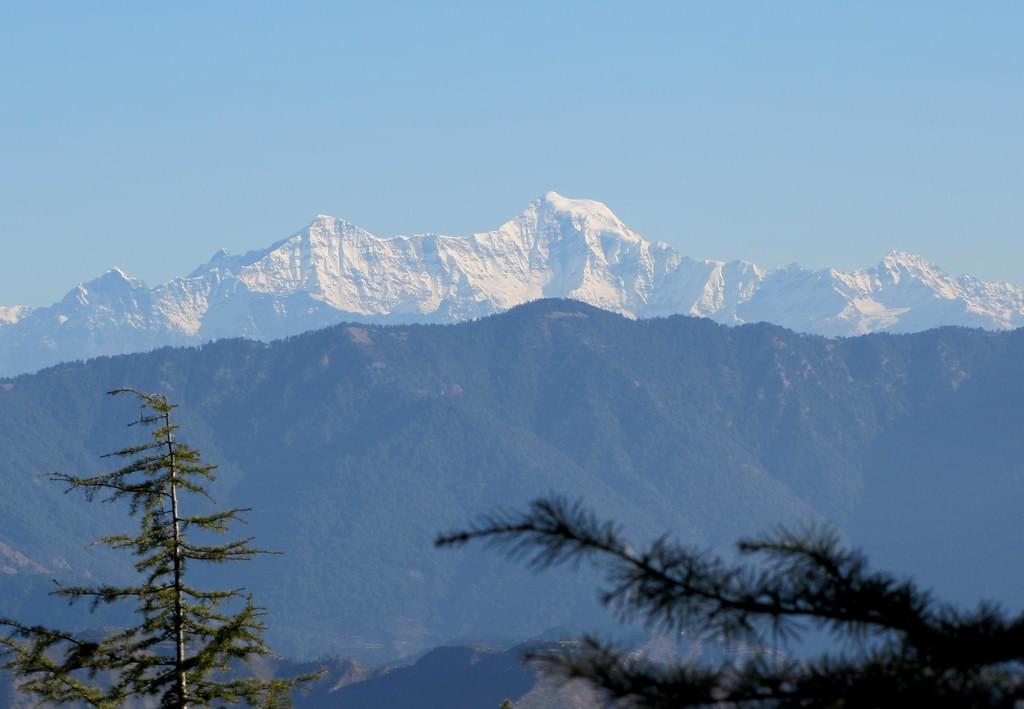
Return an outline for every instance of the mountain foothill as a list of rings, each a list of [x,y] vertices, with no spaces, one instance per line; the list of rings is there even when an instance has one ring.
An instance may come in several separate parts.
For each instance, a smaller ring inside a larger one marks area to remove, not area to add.
[[[249,530],[263,546],[283,552],[220,573],[251,590],[267,609],[273,647],[295,658],[335,655],[376,663],[460,640],[483,640],[506,646],[557,628],[606,628],[590,574],[565,570],[538,575],[484,550],[438,551],[431,546],[436,534],[499,507],[515,508],[552,491],[581,499],[599,514],[621,521],[632,538],[652,538],[667,531],[687,543],[718,549],[780,523],[830,522],[880,566],[904,571],[953,599],[987,597],[1018,606],[1024,575],[1019,564],[1019,510],[1024,501],[1024,332],[945,327],[916,333],[829,339],[764,323],[732,326],[685,315],[636,319],[571,300],[544,298],[493,316],[452,325],[346,323],[270,342],[236,339],[62,364],[0,381],[0,615],[80,627],[118,623],[116,614],[89,615],[47,597],[53,581],[118,580],[131,573],[124,560],[88,543],[131,524],[115,505],[84,504],[47,479],[53,471],[83,474],[104,469],[99,455],[125,446],[133,406],[102,393],[119,385],[164,393],[177,403],[182,435],[220,468],[213,493],[220,505],[252,507]]]

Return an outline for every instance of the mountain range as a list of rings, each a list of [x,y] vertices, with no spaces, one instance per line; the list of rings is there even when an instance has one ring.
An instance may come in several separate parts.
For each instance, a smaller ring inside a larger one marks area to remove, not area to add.
[[[551,491],[581,499],[601,516],[620,521],[631,539],[648,539],[667,532],[683,542],[717,549],[783,522],[829,521],[868,551],[870,559],[961,601],[987,597],[1019,607],[1024,581],[1019,559],[1020,511],[1024,498],[1024,329],[1002,332],[957,328],[834,339],[798,334],[766,323],[731,327],[694,317],[630,319],[574,301],[542,299],[487,318],[453,325],[341,325],[267,343],[241,339],[63,364],[0,383],[0,615],[59,626],[116,624],[119,620],[47,597],[53,578],[70,583],[131,579],[130,559],[88,543],[102,535],[131,531],[123,508],[88,503],[47,479],[52,471],[86,475],[109,468],[99,455],[136,443],[145,432],[123,426],[139,416],[135,404],[102,393],[120,385],[164,393],[176,402],[180,436],[220,467],[212,493],[222,506],[252,508],[245,532],[278,555],[213,570],[197,584],[246,586],[267,609],[270,638],[275,649],[298,659],[332,653],[378,663],[440,645],[482,641],[507,646],[559,627],[601,630],[609,617],[597,606],[594,577],[561,569],[538,575],[485,549],[434,550],[433,537],[500,506],[518,508]]]
[[[844,337],[875,332],[912,332],[949,324],[1003,330],[1024,325],[1024,289],[946,273],[919,257],[894,250],[873,267],[856,271],[806,270],[795,265],[770,271],[747,261],[696,260],[680,254],[665,243],[644,240],[601,202],[567,198],[551,191],[499,228],[465,237],[434,234],[380,238],[344,220],[321,214],[302,230],[266,248],[235,256],[222,250],[190,274],[152,288],[117,268],[71,290],[61,301],[47,307],[0,306],[0,376],[29,372],[58,362],[236,337],[270,340],[342,322],[389,323],[449,323],[484,317],[532,300],[549,297],[572,298],[631,317],[648,318],[684,313],[733,325],[765,321],[801,332]]]

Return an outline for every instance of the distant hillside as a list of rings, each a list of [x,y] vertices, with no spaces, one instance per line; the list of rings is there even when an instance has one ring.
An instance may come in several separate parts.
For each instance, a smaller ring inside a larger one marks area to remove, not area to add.
[[[733,328],[685,316],[635,321],[571,301],[547,299],[483,320],[448,326],[343,325],[267,344],[239,340],[64,365],[0,382],[0,613],[75,623],[82,614],[44,597],[51,578],[116,577],[128,564],[85,543],[125,524],[117,509],[79,501],[45,479],[47,471],[93,472],[105,465],[97,456],[132,440],[133,406],[101,394],[122,384],[166,393],[179,403],[184,437],[222,467],[216,492],[222,503],[253,507],[250,530],[262,545],[285,552],[224,571],[270,608],[271,640],[291,657],[330,653],[376,661],[463,639],[510,641],[532,637],[554,626],[590,627],[606,617],[596,606],[592,580],[565,572],[536,575],[485,551],[435,551],[434,535],[498,505],[516,506],[551,490],[579,497],[641,538],[669,531],[694,544],[721,546],[783,520],[823,517],[839,523],[878,556],[966,598],[982,594],[1020,602],[1024,573],[1017,561],[1024,490],[1024,331],[994,332],[948,328],[910,335],[828,340],[762,324]]]

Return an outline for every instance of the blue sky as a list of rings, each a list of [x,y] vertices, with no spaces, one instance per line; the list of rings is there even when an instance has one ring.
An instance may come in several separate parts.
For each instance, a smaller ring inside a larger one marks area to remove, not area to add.
[[[0,4],[0,304],[45,304],[115,264],[153,284],[189,271],[221,247],[240,252],[286,237],[321,211],[344,217],[381,236],[418,231],[462,233],[493,228],[549,189],[604,201],[635,229],[697,258],[748,258],[770,267],[796,261],[810,267],[870,265],[895,248],[921,253],[949,270],[1024,284],[1024,6],[1013,2],[559,3],[86,3],[29,2]]]

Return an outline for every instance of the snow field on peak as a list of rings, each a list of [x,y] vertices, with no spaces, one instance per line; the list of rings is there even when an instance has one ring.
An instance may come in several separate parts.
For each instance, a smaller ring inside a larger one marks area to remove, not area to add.
[[[61,302],[47,308],[0,307],[0,375],[19,373],[64,360],[241,336],[268,340],[347,320],[370,322],[452,322],[489,315],[542,297],[569,297],[634,318],[687,314],[731,324],[768,321],[799,331],[831,336],[847,336],[879,331],[908,332],[944,325],[961,325],[999,329],[1024,326],[1024,290],[1006,283],[985,283],[969,276],[949,276],[919,256],[892,251],[873,267],[846,272],[833,269],[812,271],[793,266],[768,271],[746,261],[699,261],[683,256],[663,242],[649,242],[628,227],[603,203],[548,193],[498,228],[462,237],[428,233],[380,238],[346,221],[322,213],[300,231],[265,248],[235,256],[221,250],[191,274],[151,289],[116,268],[72,290]]]
[[[11,325],[17,322],[30,312],[32,308],[28,306],[23,306],[15,305],[13,306],[0,306],[0,325]]]

